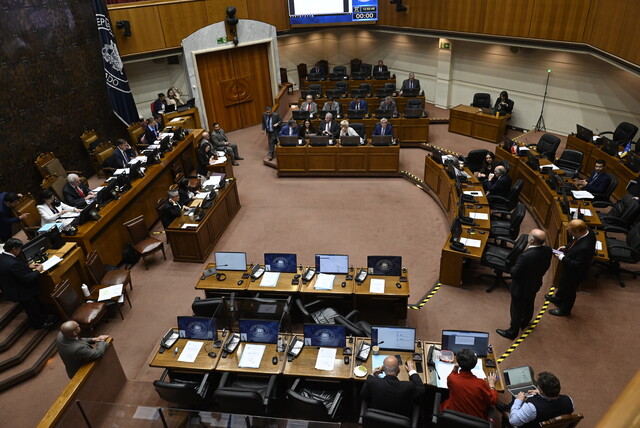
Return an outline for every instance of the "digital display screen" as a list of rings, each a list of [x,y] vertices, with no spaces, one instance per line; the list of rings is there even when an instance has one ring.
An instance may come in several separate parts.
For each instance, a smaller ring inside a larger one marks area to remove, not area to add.
[[[402,268],[402,257],[398,256],[368,256],[367,261],[367,267],[373,269],[373,275],[396,276],[400,276]]]
[[[371,334],[372,336],[372,344],[378,346],[382,350],[392,350],[409,351],[413,352],[415,344],[415,329],[413,328],[392,327],[372,326]]]
[[[263,343],[276,344],[278,339],[279,329],[279,321],[246,319],[240,319],[239,322],[240,340],[244,342]]]
[[[297,273],[297,259],[296,254],[280,253],[264,253],[265,266],[265,270],[269,272]]]
[[[344,326],[338,325],[314,324],[304,324],[304,344],[309,346],[330,347],[346,347],[346,330]]]
[[[242,252],[216,252],[214,253],[216,264],[216,269],[224,271],[226,270],[239,271],[247,271],[247,264],[246,253]]]
[[[377,21],[378,17],[378,0],[325,0],[321,1],[313,0],[288,0],[289,8],[290,23],[292,26],[299,25],[317,25],[343,23],[347,24],[352,23],[373,23]]]
[[[212,318],[183,316],[178,316],[177,321],[180,339],[181,338],[207,340],[215,340],[217,337],[216,324],[216,320]]]
[[[455,353],[462,349],[467,348],[471,349],[478,357],[486,357],[489,337],[489,333],[485,332],[442,330],[442,349],[449,350]]]
[[[334,274],[347,274],[349,267],[349,259],[348,255],[340,255],[320,254],[316,254],[315,257],[316,266],[316,270],[321,273]]]

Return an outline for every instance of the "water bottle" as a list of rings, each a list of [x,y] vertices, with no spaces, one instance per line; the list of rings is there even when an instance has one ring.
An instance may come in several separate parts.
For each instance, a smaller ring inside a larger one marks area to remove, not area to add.
[[[87,285],[86,284],[82,284],[81,288],[84,296],[87,297],[91,294]]]

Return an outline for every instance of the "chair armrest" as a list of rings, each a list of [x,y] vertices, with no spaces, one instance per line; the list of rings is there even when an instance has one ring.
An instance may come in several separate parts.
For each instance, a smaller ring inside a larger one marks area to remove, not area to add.
[[[161,382],[166,382],[166,379],[169,373],[169,369],[165,369],[162,374],[159,380]]]
[[[368,405],[367,401],[363,398],[362,400],[358,422],[359,425],[362,425],[363,421],[363,417],[368,407]]]
[[[613,131],[606,131],[599,133],[598,136],[611,135],[613,135]]]
[[[601,208],[612,207],[614,204],[612,202],[608,202],[603,200],[599,201],[594,201],[596,200],[592,201],[592,205],[597,208]]]
[[[412,410],[411,424],[411,428],[417,428],[419,419],[420,411],[420,407],[418,403],[413,403]]]
[[[294,382],[290,388],[292,391],[297,392],[297,388],[300,383],[301,383],[302,379],[303,378],[296,378]]]
[[[350,320],[354,317],[358,315],[359,313],[359,311],[355,309],[345,316],[344,317],[345,319]]]
[[[227,386],[227,383],[229,379],[230,375],[230,373],[228,372],[223,372],[218,385],[218,388],[222,388]]]
[[[605,233],[609,232],[627,234],[629,230],[625,227],[614,225],[605,225],[602,229],[606,232]]]
[[[328,414],[330,415],[334,415],[342,400],[343,392],[342,390],[338,390],[331,406],[328,410]]]
[[[345,326],[345,327],[348,332],[357,336],[359,336],[362,334],[361,329],[357,327],[354,323],[344,317],[339,315],[340,316],[335,317],[334,320],[337,324]]]
[[[269,401],[272,396],[274,392],[276,380],[276,375],[271,375],[268,382],[267,389],[265,393],[264,404],[266,406],[268,405]]]
[[[502,244],[507,244],[507,243],[515,246],[516,242],[513,240],[509,238],[505,237],[498,237],[494,238],[496,242],[500,241],[500,246],[505,246]]]
[[[496,210],[491,210],[490,213],[492,215],[496,214],[494,215],[505,216],[502,218],[507,218],[511,216],[513,212],[505,210],[495,209]]]
[[[206,373],[197,389],[197,391],[198,395],[203,396],[205,395],[206,391],[208,388],[208,383],[209,373]]]
[[[440,413],[440,407],[441,403],[442,395],[439,391],[435,393],[434,401],[434,405],[432,413],[432,421],[434,424],[437,423],[437,419]]]
[[[500,203],[504,203],[508,204],[509,200],[509,199],[502,196],[488,194],[487,197],[490,202],[490,203],[495,201],[496,202]]]

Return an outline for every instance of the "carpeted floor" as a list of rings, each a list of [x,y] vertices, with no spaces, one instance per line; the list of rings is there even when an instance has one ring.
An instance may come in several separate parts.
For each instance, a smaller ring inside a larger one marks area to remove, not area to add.
[[[437,281],[441,248],[449,226],[437,203],[421,190],[400,178],[373,179],[359,178],[277,178],[275,170],[262,164],[267,142],[258,125],[228,134],[238,144],[244,160],[235,169],[242,208],[217,244],[216,251],[245,251],[250,261],[261,261],[263,252],[294,252],[302,264],[312,263],[314,254],[324,252],[347,253],[354,265],[365,263],[368,254],[400,254],[409,272],[412,304],[418,302]],[[573,396],[577,411],[586,415],[581,427],[593,427],[637,370],[640,345],[637,340],[639,329],[634,310],[640,303],[638,281],[627,281],[627,288],[619,288],[616,281],[605,275],[597,281],[590,277],[579,296],[571,318],[558,318],[545,314],[537,327],[502,364],[503,368],[529,364],[538,372],[545,370],[554,372],[561,379],[563,391]],[[155,394],[151,382],[159,377],[162,370],[147,367],[162,335],[174,323],[177,315],[189,314],[194,296],[201,295],[194,287],[204,265],[172,262],[170,248],[165,263],[160,256],[153,261],[148,272],[140,262],[133,270],[132,310],[125,306],[125,320],[115,319],[99,328],[99,333],[111,335],[129,381],[119,398],[121,403],[166,406]],[[478,279],[479,274],[492,272],[476,264],[467,263],[464,274],[465,286],[458,288],[443,286],[420,310],[410,310],[407,325],[417,328],[420,339],[439,340],[441,329],[448,328],[490,331],[494,350],[500,355],[513,344],[494,333],[495,329],[508,327],[509,294],[505,287],[488,294],[484,290],[491,279]],[[54,356],[40,375],[0,395],[0,420],[11,420],[11,427],[34,427],[68,382],[59,356]],[[449,133],[446,124],[430,126],[430,143],[463,153],[476,148],[493,148],[492,144]],[[423,178],[425,152],[420,149],[401,149],[401,168]],[[541,308],[549,281],[548,277],[535,303]],[[526,232],[537,225],[528,214],[521,230]],[[432,110],[430,116],[446,117],[448,112]],[[526,140],[537,141],[536,135],[526,135]]]

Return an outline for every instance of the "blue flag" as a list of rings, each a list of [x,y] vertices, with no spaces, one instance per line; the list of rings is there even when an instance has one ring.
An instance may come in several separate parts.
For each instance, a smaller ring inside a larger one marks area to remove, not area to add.
[[[123,63],[120,57],[106,7],[103,0],[93,0],[99,36],[102,47],[102,55],[109,98],[115,115],[128,126],[132,123],[139,121],[139,115],[129,85],[124,69]]]

